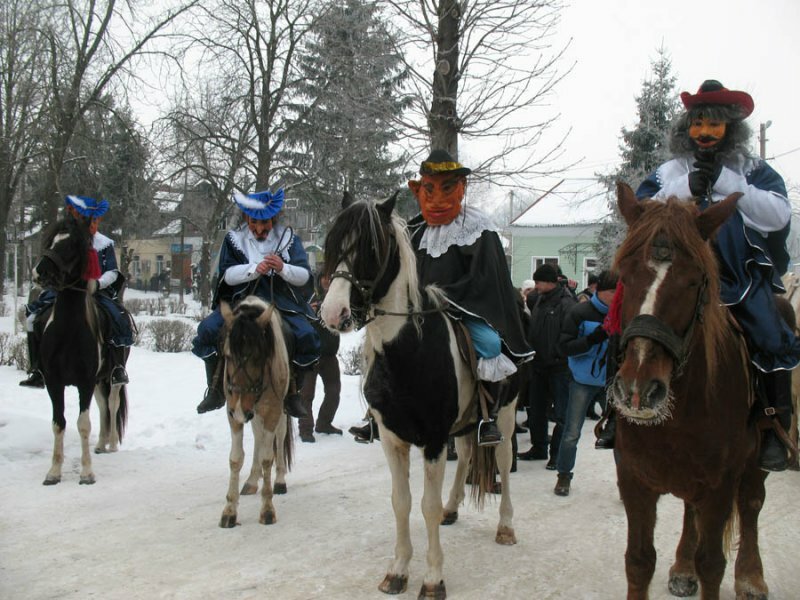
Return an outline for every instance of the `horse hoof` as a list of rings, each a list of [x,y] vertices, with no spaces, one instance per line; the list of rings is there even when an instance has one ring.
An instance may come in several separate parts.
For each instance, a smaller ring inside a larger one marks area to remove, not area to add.
[[[458,511],[454,511],[450,512],[445,512],[441,521],[441,525],[450,525],[454,523],[458,520]]]
[[[501,545],[515,545],[517,542],[513,528],[505,526],[498,527],[495,542]]]
[[[47,476],[45,480],[43,481],[43,485],[48,486],[55,485],[61,482],[61,477],[59,477]]]
[[[91,475],[81,477],[79,480],[79,484],[82,485],[92,485],[96,483],[95,477],[93,474],[89,474]]]
[[[276,482],[273,487],[273,493],[276,494],[282,495],[287,493],[287,487],[286,483],[278,483]]]
[[[94,449],[95,454],[100,454],[107,453],[107,450],[103,447],[102,447],[99,446]]]
[[[231,515],[227,515],[223,514],[219,524],[220,528],[234,528],[237,524],[236,520],[237,516],[236,514]]]
[[[694,575],[677,575],[675,574],[670,576],[668,584],[668,588],[671,594],[678,597],[687,597],[695,595],[698,590],[698,581]]]
[[[266,525],[274,524],[277,521],[275,511],[267,511],[262,513],[259,520],[260,523]]]
[[[769,595],[766,584],[761,577],[750,579],[745,577],[741,580],[737,580],[735,584],[736,600],[768,600]]]
[[[252,495],[256,493],[258,489],[258,485],[247,484],[247,483],[243,485],[243,486],[240,493],[242,495]]]
[[[446,596],[445,582],[441,581],[437,584],[423,584],[418,595],[418,600],[423,599],[445,600]]]
[[[405,592],[407,588],[408,576],[387,574],[379,586],[379,590],[384,593],[394,595],[400,594]]]

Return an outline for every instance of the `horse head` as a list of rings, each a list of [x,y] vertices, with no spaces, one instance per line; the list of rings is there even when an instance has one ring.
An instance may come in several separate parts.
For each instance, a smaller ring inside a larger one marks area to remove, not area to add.
[[[392,216],[398,192],[383,202],[354,202],[348,195],[342,201],[343,210],[339,213],[326,237],[324,274],[330,278],[330,286],[320,309],[322,320],[332,331],[347,332],[370,321],[370,311],[387,293],[400,268],[398,245],[399,228]]]
[[[72,286],[80,282],[86,267],[88,256],[88,251],[91,246],[91,237],[87,225],[71,217],[67,217],[53,224],[43,236],[42,253],[33,270],[33,278],[35,282],[43,287],[59,290]]]
[[[624,291],[618,296],[622,333],[620,366],[609,392],[621,415],[634,422],[657,424],[669,418],[672,411],[674,378],[680,375],[691,353],[692,360],[704,362],[702,367],[712,369],[716,362],[716,336],[725,330],[724,314],[719,305],[719,275],[715,256],[708,240],[736,208],[736,203],[741,194],[734,194],[701,213],[694,203],[671,198],[665,202],[649,200],[638,201],[630,187],[621,183],[617,186],[618,206],[629,227],[628,233],[614,260]]]
[[[223,302],[220,308],[225,324],[225,333],[223,346],[224,368],[224,389],[230,418],[240,423],[250,421],[255,414],[257,403],[265,398],[277,399],[270,410],[274,413],[269,421],[277,422],[282,410],[282,400],[288,388],[288,356],[277,309],[256,296],[248,296],[232,310],[228,304]]]

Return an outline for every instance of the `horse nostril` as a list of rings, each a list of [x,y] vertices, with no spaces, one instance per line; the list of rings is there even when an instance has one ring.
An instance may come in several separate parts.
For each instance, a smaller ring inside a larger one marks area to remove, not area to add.
[[[643,404],[651,408],[663,402],[666,398],[667,394],[667,390],[666,386],[662,381],[654,379],[649,384],[642,400]]]
[[[253,419],[254,415],[253,411],[246,411],[245,414],[245,422],[248,422]]]

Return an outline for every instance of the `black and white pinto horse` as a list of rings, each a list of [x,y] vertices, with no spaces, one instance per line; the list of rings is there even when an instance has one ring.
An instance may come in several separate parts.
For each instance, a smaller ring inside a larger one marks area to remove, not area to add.
[[[42,255],[33,271],[34,281],[43,287],[57,290],[58,295],[48,315],[40,321],[44,323],[41,334],[40,363],[53,411],[54,446],[51,467],[44,481],[44,486],[60,483],[64,458],[65,404],[65,388],[71,385],[77,387],[79,396],[78,430],[81,438],[81,468],[79,484],[95,484],[89,445],[91,426],[89,411],[93,394],[96,398],[101,418],[100,434],[95,449],[95,453],[116,452],[123,436],[127,419],[127,398],[125,385],[111,385],[111,366],[105,358],[104,333],[107,329],[106,317],[93,298],[97,280],[85,281],[82,276],[86,268],[91,239],[87,226],[70,217],[55,223],[44,236]]]
[[[251,422],[254,438],[253,462],[250,474],[242,489],[241,494],[253,494],[257,491],[259,478],[263,475],[262,500],[259,523],[272,524],[278,521],[272,500],[273,494],[285,494],[287,490],[285,478],[292,462],[292,438],[290,421],[283,409],[283,400],[289,387],[290,364],[279,312],[275,307],[253,295],[245,297],[232,311],[227,303],[221,303],[221,313],[225,321],[223,352],[223,379],[231,435],[230,476],[226,501],[219,527],[232,528],[237,524],[237,513],[239,498],[239,474],[244,462],[243,436],[245,423]],[[271,482],[272,464],[276,467],[276,480],[273,488]]]
[[[514,428],[515,400],[501,409],[497,421],[505,439],[497,447],[478,447],[475,432],[457,437],[458,467],[449,498],[443,508],[442,495],[448,435],[455,430],[463,430],[477,421],[475,395],[478,386],[471,368],[460,356],[454,326],[444,312],[446,297],[432,285],[420,291],[415,256],[404,221],[393,212],[396,195],[382,203],[356,202],[346,207],[338,216],[325,240],[326,272],[332,282],[321,308],[322,320],[331,330],[345,332],[365,323],[364,353],[365,369],[364,394],[379,428],[381,443],[392,474],[392,501],[396,525],[395,555],[379,588],[384,593],[397,594],[406,591],[412,548],[409,527],[411,496],[409,484],[409,452],[412,444],[423,450],[425,475],[422,508],[428,535],[427,569],[419,597],[446,598],[443,576],[443,554],[439,537],[439,525],[456,521],[458,507],[464,499],[465,481],[472,462],[473,496],[479,504],[494,479],[494,458],[501,477],[502,495],[496,542],[507,545],[516,543],[512,522],[509,476],[512,459],[511,440]]]

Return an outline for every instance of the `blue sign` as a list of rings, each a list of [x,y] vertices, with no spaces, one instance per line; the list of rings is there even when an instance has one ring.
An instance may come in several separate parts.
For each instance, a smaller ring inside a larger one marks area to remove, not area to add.
[[[184,244],[182,253],[181,251],[181,244],[171,244],[170,248],[170,252],[173,254],[187,253],[191,253],[193,248],[192,244]]]

